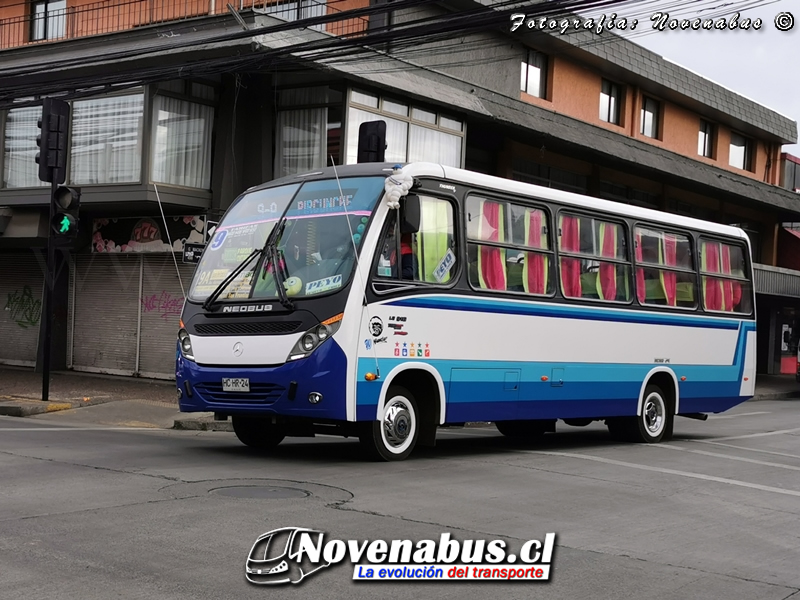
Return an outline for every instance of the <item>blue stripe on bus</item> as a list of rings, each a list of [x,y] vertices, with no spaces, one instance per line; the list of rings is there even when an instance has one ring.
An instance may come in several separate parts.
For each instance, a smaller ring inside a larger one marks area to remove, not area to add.
[[[600,308],[588,308],[565,305],[556,305],[539,302],[527,302],[505,301],[459,296],[423,296],[399,299],[386,304],[392,306],[506,314],[565,318],[587,320],[622,322],[733,330],[738,328],[742,320],[734,318],[719,318],[689,315],[672,315],[661,313]]]
[[[642,382],[653,367],[661,365],[672,370],[678,378],[686,376],[686,381],[679,381],[680,413],[703,412],[722,412],[740,403],[747,398],[740,396],[747,332],[754,329],[753,323],[742,323],[732,365],[687,365],[564,363],[431,359],[423,361],[435,368],[443,379],[447,401],[447,421],[529,419],[540,418],[603,417],[635,414]],[[364,374],[375,369],[375,357],[359,358],[357,382],[357,416],[359,420],[374,419],[381,386],[380,381],[368,382],[364,380]],[[398,365],[416,360],[405,358],[384,358],[379,361],[382,371],[389,372]],[[553,368],[563,369],[564,385],[553,385]]]

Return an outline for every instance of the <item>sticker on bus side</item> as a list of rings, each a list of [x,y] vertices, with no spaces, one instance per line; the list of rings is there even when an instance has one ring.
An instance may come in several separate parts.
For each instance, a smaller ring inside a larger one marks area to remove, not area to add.
[[[341,287],[342,283],[342,275],[340,274],[334,276],[310,282],[306,284],[305,293],[307,295],[312,295],[332,290]]]
[[[445,278],[455,263],[456,258],[452,250],[449,249],[434,271],[434,277],[440,284]]]

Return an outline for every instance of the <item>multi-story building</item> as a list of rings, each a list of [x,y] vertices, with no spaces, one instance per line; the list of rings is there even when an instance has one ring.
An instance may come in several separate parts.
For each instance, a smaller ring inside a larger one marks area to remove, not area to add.
[[[781,185],[781,145],[797,141],[796,122],[611,33],[584,31],[552,35],[527,26],[511,32],[509,15],[481,1],[411,3],[358,0],[240,3],[234,7],[211,0],[145,0],[95,3],[0,0],[0,172],[0,300],[7,310],[0,315],[0,361],[33,365],[37,354],[49,188],[38,180],[34,158],[40,97],[57,94],[73,102],[68,182],[82,188],[82,233],[56,283],[56,363],[76,369],[170,377],[178,315],[192,269],[173,254],[186,241],[203,241],[205,230],[243,189],[261,182],[327,165],[355,163],[358,126],[369,119],[387,121],[387,161],[432,161],[743,227],[751,237],[759,297],[759,372],[780,372],[783,306],[793,306],[800,286],[800,267],[781,263],[779,240],[786,222],[800,222],[800,196]]]

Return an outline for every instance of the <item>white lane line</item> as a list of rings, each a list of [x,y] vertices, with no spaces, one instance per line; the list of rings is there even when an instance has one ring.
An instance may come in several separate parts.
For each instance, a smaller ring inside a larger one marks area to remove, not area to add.
[[[708,444],[737,449],[749,452],[755,452],[797,459],[800,459],[800,455],[786,453],[774,451],[744,447],[707,440],[682,440],[686,442]]]
[[[740,413],[729,415],[710,415],[708,419],[729,419],[747,416],[751,416],[767,414],[772,414],[768,411],[759,411],[757,412]]]
[[[724,437],[714,438],[714,441],[723,441],[741,439],[760,437],[793,433],[800,432],[800,428],[793,428],[795,429],[779,430],[775,431],[735,436]]]
[[[560,452],[534,451],[520,451],[524,453],[573,458],[597,462],[619,466],[677,476],[721,483],[791,496],[800,497],[800,491],[790,490],[725,478],[677,470],[631,463],[593,456],[572,453]]]
[[[741,457],[699,450],[694,450],[673,445],[655,444],[648,444],[644,447],[655,449],[683,451],[689,453],[721,458],[766,466],[791,470],[800,471],[800,467],[795,466],[763,461]]]
[[[165,429],[160,428],[138,427],[73,427],[61,426],[59,427],[42,427],[34,428],[30,427],[12,428],[0,428],[0,431],[9,432],[27,432],[36,431],[59,432],[86,431],[165,431]]]

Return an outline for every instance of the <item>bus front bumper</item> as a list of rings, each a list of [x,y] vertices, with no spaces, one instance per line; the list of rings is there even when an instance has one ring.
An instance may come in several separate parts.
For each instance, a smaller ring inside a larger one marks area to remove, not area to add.
[[[230,415],[277,415],[326,420],[346,420],[346,356],[334,339],[329,339],[306,358],[276,366],[212,366],[200,365],[183,357],[178,349],[176,374],[180,411],[185,412],[212,412]],[[249,385],[249,391],[227,391],[223,389],[223,379],[246,379]]]

